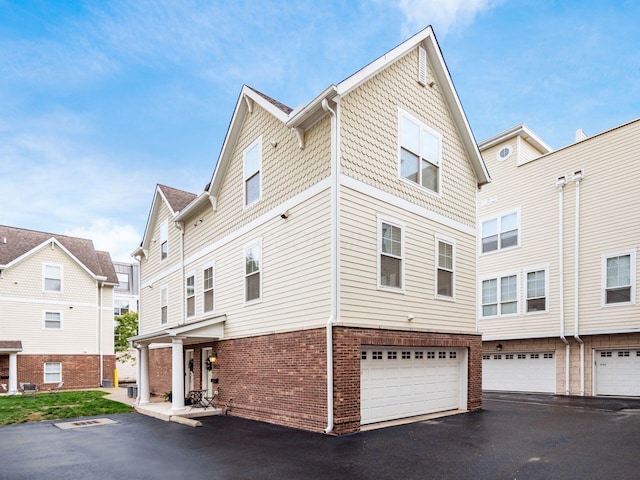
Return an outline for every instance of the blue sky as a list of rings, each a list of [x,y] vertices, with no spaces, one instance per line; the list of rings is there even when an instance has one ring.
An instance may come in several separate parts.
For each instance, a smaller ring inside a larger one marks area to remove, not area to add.
[[[92,238],[98,248],[110,251],[114,259],[126,260],[141,240],[157,182],[198,193],[210,179],[241,87],[244,83],[292,107],[308,102],[330,84],[337,83],[428,25],[433,26],[474,135],[479,142],[519,123],[525,123],[554,149],[571,143],[578,127],[590,136],[640,117],[640,1],[438,0],[212,1],[144,0],[98,1],[0,1],[0,224]]]

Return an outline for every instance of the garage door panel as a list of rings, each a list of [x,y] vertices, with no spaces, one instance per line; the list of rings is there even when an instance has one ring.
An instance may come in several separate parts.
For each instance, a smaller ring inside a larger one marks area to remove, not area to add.
[[[640,349],[627,349],[623,350],[611,350],[595,351],[595,357],[596,395],[636,396],[640,396]]]
[[[518,352],[504,354],[506,353],[483,354],[483,390],[526,392],[555,393],[556,385],[556,379],[555,356],[554,352]]]
[[[435,349],[431,348],[401,349],[373,347],[363,349],[361,368],[361,419],[363,424],[436,412],[460,408],[460,363],[461,353],[455,349]]]

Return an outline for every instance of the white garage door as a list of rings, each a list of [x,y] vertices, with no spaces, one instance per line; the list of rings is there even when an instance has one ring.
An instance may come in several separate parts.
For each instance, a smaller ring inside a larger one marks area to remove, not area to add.
[[[529,352],[527,353],[501,353],[483,354],[483,390],[523,392],[555,393],[556,380],[555,357],[554,352]]]
[[[640,396],[640,349],[631,349],[627,350],[615,350],[595,351],[596,385],[596,395]]]
[[[361,353],[361,423],[365,424],[437,412],[466,408],[466,396],[461,400],[461,385],[465,385],[466,373],[461,373],[466,362],[466,351],[461,349],[417,348],[364,347]]]

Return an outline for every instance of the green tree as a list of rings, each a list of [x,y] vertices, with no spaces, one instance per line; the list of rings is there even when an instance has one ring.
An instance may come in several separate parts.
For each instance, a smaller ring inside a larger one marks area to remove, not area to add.
[[[115,340],[114,345],[116,353],[120,359],[131,360],[134,358],[128,352],[130,346],[127,339],[138,334],[138,312],[128,312],[115,318]]]

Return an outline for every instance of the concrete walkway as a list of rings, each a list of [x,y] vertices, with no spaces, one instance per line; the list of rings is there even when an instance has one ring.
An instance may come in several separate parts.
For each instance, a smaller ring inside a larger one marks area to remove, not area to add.
[[[219,415],[223,413],[222,409],[211,407],[204,409],[205,408],[187,406],[179,411],[171,411],[171,403],[166,401],[156,400],[144,405],[138,405],[135,403],[136,399],[127,397],[127,387],[119,387],[115,388],[100,388],[101,391],[109,392],[104,398],[133,406],[138,413],[166,421],[178,421],[172,417],[188,418],[186,419]]]

